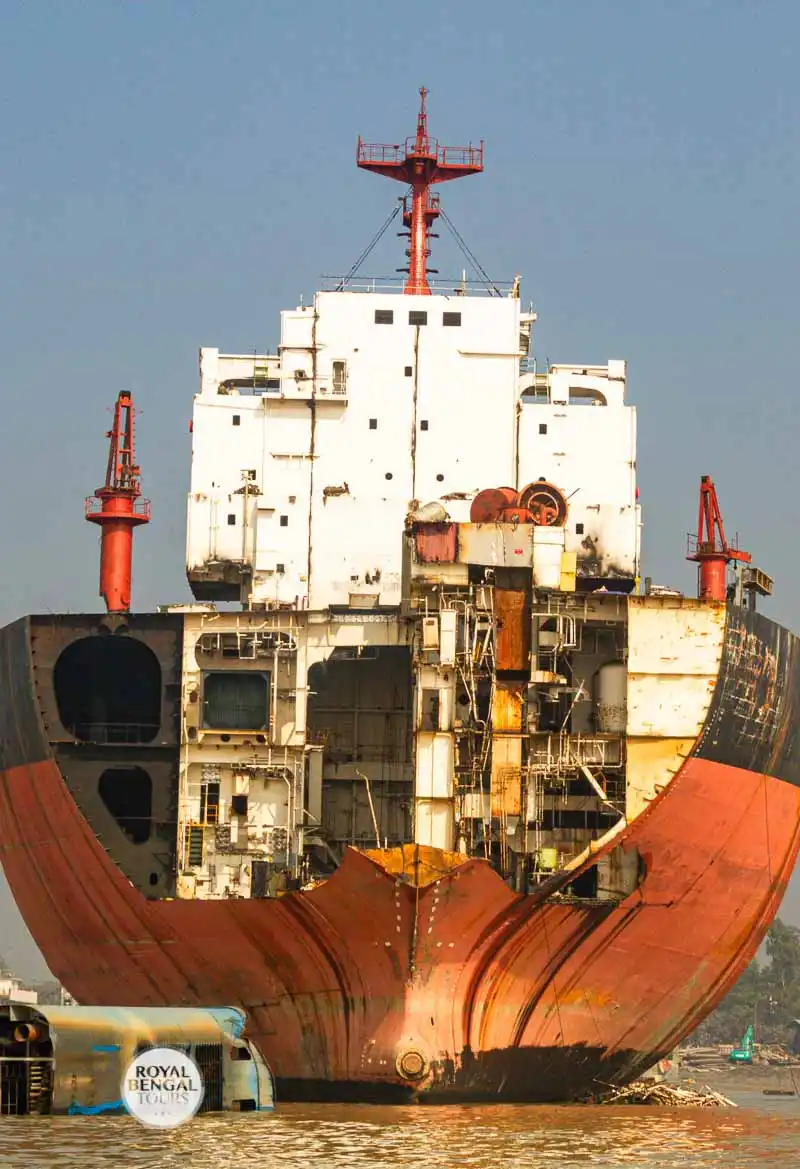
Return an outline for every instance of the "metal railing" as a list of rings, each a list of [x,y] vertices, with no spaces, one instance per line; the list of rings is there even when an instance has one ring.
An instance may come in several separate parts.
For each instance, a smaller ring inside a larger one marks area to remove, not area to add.
[[[437,139],[429,137],[425,139],[421,153],[426,157],[435,159],[439,166],[457,168],[463,167],[483,168],[483,144],[452,147],[448,146],[440,147]],[[403,164],[408,156],[419,156],[416,137],[407,137],[403,145],[395,144],[365,143],[359,139],[357,147],[357,162],[361,164],[394,165],[398,166]]]
[[[79,721],[67,728],[76,738],[84,742],[99,744],[137,744],[153,742],[159,730],[159,723],[128,723]]]
[[[403,292],[405,285],[404,279],[398,276],[377,276],[356,278],[326,274],[320,278],[322,283],[322,291],[341,291],[345,281],[346,292],[380,293],[387,292]],[[510,281],[478,280],[473,279],[465,280],[459,277],[432,279],[428,276],[428,284],[432,292],[453,296],[496,295],[496,289],[511,292],[514,284]]]
[[[141,497],[134,500],[129,514],[133,515],[140,518],[149,520],[151,515],[151,508],[150,501]],[[95,496],[90,496],[85,499],[85,514],[87,517],[103,513],[105,509],[106,501]],[[124,512],[121,518],[124,518]]]

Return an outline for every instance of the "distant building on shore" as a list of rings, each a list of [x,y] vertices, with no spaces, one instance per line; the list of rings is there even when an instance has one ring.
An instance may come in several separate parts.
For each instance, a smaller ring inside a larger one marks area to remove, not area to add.
[[[9,1002],[15,1002],[33,1005],[38,1003],[38,992],[28,987],[19,979],[7,971],[0,970],[0,1003]]]

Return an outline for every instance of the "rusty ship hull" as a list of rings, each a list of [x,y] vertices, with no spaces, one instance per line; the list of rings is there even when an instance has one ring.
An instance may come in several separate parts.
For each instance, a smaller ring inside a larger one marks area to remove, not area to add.
[[[555,875],[527,895],[514,893],[486,861],[415,845],[375,851],[348,850],[338,870],[322,886],[276,899],[236,899],[207,902],[147,897],[125,876],[92,826],[91,792],[81,782],[81,761],[104,750],[75,744],[57,725],[52,696],[53,663],[68,639],[97,618],[22,619],[0,633],[4,701],[0,705],[0,834],[2,865],[24,919],[52,971],[79,1001],[102,1005],[236,1005],[248,1010],[248,1030],[273,1070],[282,1099],[481,1099],[523,1101],[575,1099],[601,1083],[630,1079],[670,1051],[713,1008],[753,957],[779,905],[800,848],[800,653],[795,637],[765,617],[729,606],[719,671],[703,729],[673,779],[631,823],[585,858],[582,868]],[[640,878],[634,891],[617,901],[575,900],[567,886],[612,848],[639,855]],[[180,635],[173,617],[130,617],[120,632],[170,646]],[[150,746],[151,768],[176,766],[177,744]]]

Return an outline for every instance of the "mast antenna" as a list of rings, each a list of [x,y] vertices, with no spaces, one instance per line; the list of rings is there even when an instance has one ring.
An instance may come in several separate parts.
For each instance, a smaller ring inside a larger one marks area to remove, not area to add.
[[[397,145],[366,143],[359,137],[357,147],[357,164],[360,168],[405,183],[411,187],[411,197],[404,200],[403,221],[409,232],[410,245],[407,251],[409,262],[404,292],[413,295],[429,295],[427,260],[430,254],[429,243],[432,225],[440,213],[439,196],[430,193],[430,188],[435,184],[481,172],[483,168],[483,140],[476,146],[452,147],[442,146],[428,134],[426,99],[428,91],[423,87],[419,90],[421,99],[415,137],[406,139],[403,146]]]
[[[133,532],[134,528],[150,521],[150,501],[141,498],[140,469],[135,463],[134,446],[134,411],[132,395],[127,391],[120,391],[115,405],[113,427],[105,435],[110,441],[105,483],[85,502],[85,519],[101,527],[100,595],[104,599],[108,613],[124,613],[130,610]]]

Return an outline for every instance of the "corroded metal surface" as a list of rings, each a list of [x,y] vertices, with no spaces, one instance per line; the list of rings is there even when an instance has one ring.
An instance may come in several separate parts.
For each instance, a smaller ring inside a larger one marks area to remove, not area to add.
[[[466,860],[463,854],[445,851],[425,845],[405,844],[399,847],[386,849],[364,850],[362,854],[367,857],[387,873],[417,887],[422,888],[464,864]]]
[[[493,696],[492,707],[492,743],[490,789],[491,793],[491,816],[496,817],[517,816],[521,814],[522,760],[523,714],[527,686],[526,682],[498,680]]]
[[[800,786],[800,643],[790,632],[761,615],[732,606],[729,611],[724,654],[707,722],[695,752],[700,757],[776,776]]]
[[[456,524],[444,522],[439,523],[428,522],[416,524],[414,529],[416,558],[421,563],[452,563],[456,561],[458,546],[457,536],[458,528]]]
[[[531,634],[530,593],[526,591],[503,588],[496,588],[494,592],[494,602],[496,625],[495,665],[498,672],[528,673],[530,669]]]
[[[796,724],[781,721],[797,710],[796,642],[766,621],[761,641],[743,661],[768,663],[767,679],[740,673],[742,656],[736,636],[729,635],[707,734],[667,788],[653,799],[647,810],[584,866],[616,847],[639,858],[640,884],[622,901],[579,903],[553,898],[577,873],[558,874],[531,896],[515,896],[485,861],[470,859],[454,867],[443,856],[440,876],[418,887],[352,849],[332,879],[315,890],[266,901],[147,901],[121,874],[78,809],[52,756],[5,767],[0,782],[0,856],[17,902],[51,969],[80,1000],[112,1004],[237,1005],[248,1009],[248,1030],[278,1078],[278,1094],[349,1098],[438,1094],[455,1098],[550,1099],[583,1093],[594,1081],[630,1078],[671,1049],[721,998],[756,951],[778,907],[800,847],[800,785],[708,757],[709,743],[731,743],[749,759],[773,759],[791,781]],[[17,686],[4,698],[6,735],[17,725],[37,727],[33,689]],[[742,738],[759,703],[775,705],[781,717],[764,716],[773,737]],[[759,639],[759,625],[742,621],[749,635]],[[24,660],[12,672],[17,681],[25,676]]]

